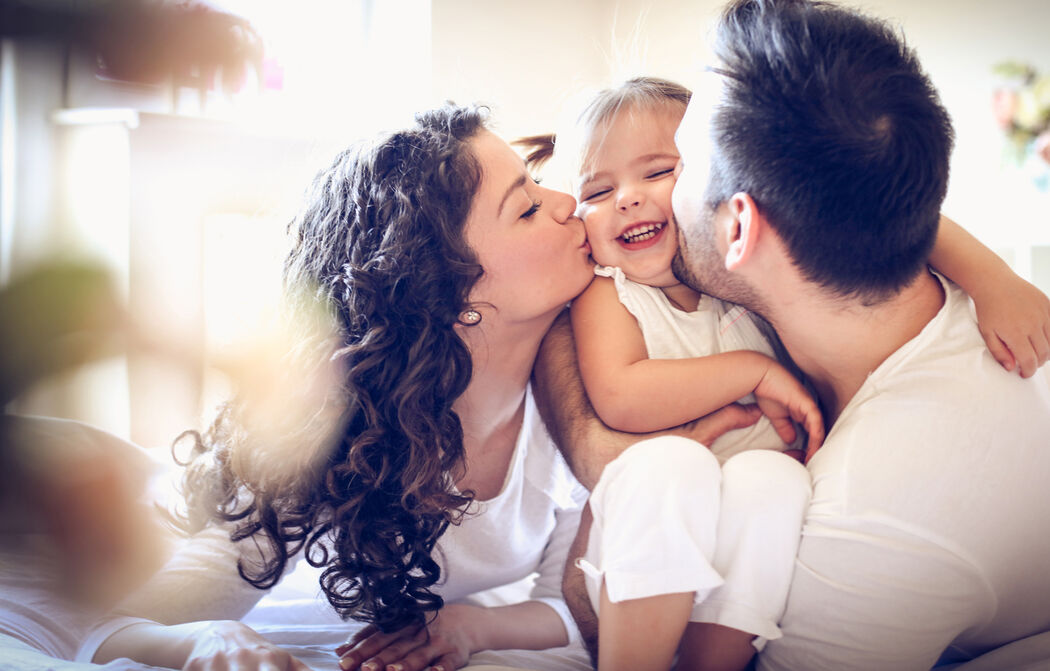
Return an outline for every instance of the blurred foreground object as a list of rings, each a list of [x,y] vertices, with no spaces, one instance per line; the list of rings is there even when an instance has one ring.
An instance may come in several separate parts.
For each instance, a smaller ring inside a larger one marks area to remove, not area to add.
[[[54,261],[37,267],[12,281],[0,291],[0,404],[6,404],[39,380],[52,374],[118,353],[126,342],[126,314],[108,271],[100,265],[81,261]]]
[[[99,73],[110,78],[137,83],[159,83],[170,77],[178,84],[207,88],[218,75],[226,92],[237,91],[251,71],[259,78],[263,59],[263,42],[248,21],[200,0],[186,0],[176,3],[153,0],[99,0],[92,2],[60,4],[26,0],[0,0],[0,37],[56,39],[92,50],[98,58]]]
[[[86,608],[108,608],[160,566],[170,540],[154,502],[159,492],[146,489],[147,481],[172,470],[167,449],[151,459],[144,450],[113,435],[75,421],[0,414],[0,565],[3,590],[20,589],[30,582],[49,594]],[[276,493],[311,483],[341,437],[344,408],[341,365],[333,360],[333,319],[313,300],[292,319],[274,317],[270,326],[254,333],[249,342],[234,343],[206,363],[228,375],[235,398],[227,406],[236,408],[235,434],[229,435],[233,472],[250,486]],[[202,355],[170,332],[150,323],[131,323],[109,272],[97,263],[59,260],[43,264],[0,288],[0,377],[4,404],[41,380],[106,357],[145,351],[170,361],[200,365]],[[181,508],[174,500],[164,500],[165,508]]]
[[[35,585],[36,598],[47,598],[49,592],[87,609],[108,609],[161,566],[168,553],[170,537],[162,527],[156,511],[146,498],[147,483],[162,470],[139,448],[101,430],[71,420],[5,415],[0,417],[0,533],[3,542],[5,591]],[[10,585],[8,572],[20,570],[27,573]]]
[[[31,556],[35,580],[77,603],[107,607],[159,566],[160,534],[146,505],[138,503],[149,475],[149,459],[138,448],[98,429],[67,420],[1,415],[0,420],[0,533],[5,551]],[[58,260],[42,264],[0,289],[0,400],[5,404],[42,379],[124,351],[128,343],[126,314],[109,272],[99,264],[83,261]]]

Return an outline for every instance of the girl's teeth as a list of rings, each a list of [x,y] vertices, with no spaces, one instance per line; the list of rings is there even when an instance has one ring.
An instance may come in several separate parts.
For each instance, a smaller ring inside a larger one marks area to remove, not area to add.
[[[645,241],[653,237],[662,229],[663,225],[661,224],[654,224],[637,231],[625,233],[622,237],[624,241],[628,243]]]

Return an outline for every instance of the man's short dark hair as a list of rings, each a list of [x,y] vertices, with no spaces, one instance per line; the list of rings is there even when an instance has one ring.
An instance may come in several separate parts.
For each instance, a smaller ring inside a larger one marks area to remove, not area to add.
[[[843,295],[879,301],[906,286],[923,268],[935,240],[940,207],[946,192],[953,135],[950,119],[916,57],[894,30],[884,23],[831,4],[801,0],[741,0],[728,7],[719,25],[714,51],[722,63],[716,70],[725,77],[725,97],[713,119],[712,177],[706,200],[714,206],[740,191],[749,193],[785,242],[794,261],[806,278]]]

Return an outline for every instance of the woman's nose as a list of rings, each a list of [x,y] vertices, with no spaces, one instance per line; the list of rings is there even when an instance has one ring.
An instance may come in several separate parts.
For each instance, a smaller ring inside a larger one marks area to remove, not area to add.
[[[551,190],[551,194],[550,198],[554,199],[554,206],[552,209],[552,214],[554,218],[558,223],[563,224],[567,223],[575,213],[577,206],[577,201],[572,195],[559,191]]]

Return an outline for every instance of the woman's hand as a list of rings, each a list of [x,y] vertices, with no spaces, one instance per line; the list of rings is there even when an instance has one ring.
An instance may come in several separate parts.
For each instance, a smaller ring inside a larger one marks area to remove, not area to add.
[[[93,662],[101,664],[123,657],[154,666],[165,668],[180,668],[190,671],[311,671],[305,664],[265,639],[248,626],[236,621],[221,620],[217,621],[199,621],[170,625],[146,621],[123,628],[108,638],[95,653]]]
[[[783,366],[771,360],[769,366],[754,390],[758,406],[767,417],[780,438],[787,444],[793,443],[797,436],[793,421],[803,426],[808,434],[806,453],[806,461],[820,448],[825,436],[822,416],[819,408],[813,398],[799,381]]]
[[[192,649],[182,668],[186,671],[310,671],[308,666],[288,653],[269,642],[249,627],[237,621],[217,621],[209,624],[196,635]]]
[[[1002,366],[1009,371],[1017,370],[1023,378],[1029,377],[1050,358],[1050,299],[1040,290],[1028,282],[1010,273],[1005,280],[1006,284],[991,282],[972,295],[975,306],[979,329],[991,353]]]
[[[463,667],[473,651],[481,649],[473,635],[480,629],[479,623],[485,614],[485,608],[452,603],[443,607],[432,621],[422,628],[408,628],[385,635],[372,625],[366,626],[336,651],[340,658],[339,666],[345,671],[422,671],[426,669],[449,671]]]

